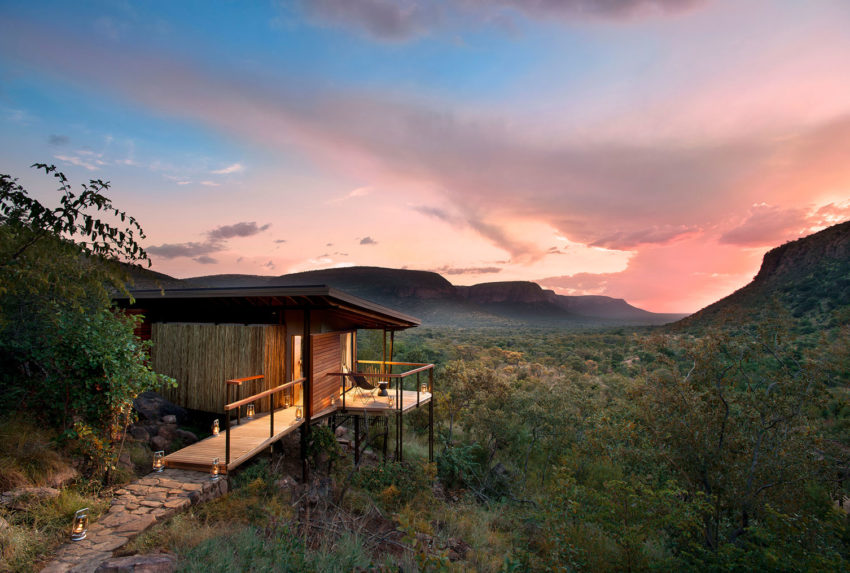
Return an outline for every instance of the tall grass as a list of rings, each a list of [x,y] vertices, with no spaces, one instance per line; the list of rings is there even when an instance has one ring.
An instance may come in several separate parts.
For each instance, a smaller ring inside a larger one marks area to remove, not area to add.
[[[31,503],[25,511],[15,511],[3,510],[0,515],[9,522],[10,527],[0,530],[0,571],[36,571],[40,569],[39,565],[49,560],[51,554],[55,548],[68,540],[72,519],[75,511],[83,507],[89,507],[93,522],[108,509],[109,503],[90,494],[71,489],[63,489],[58,497]]]
[[[67,464],[54,446],[55,434],[37,426],[31,420],[19,415],[0,420],[0,491],[5,491],[22,486],[45,485],[56,475],[67,468]]]

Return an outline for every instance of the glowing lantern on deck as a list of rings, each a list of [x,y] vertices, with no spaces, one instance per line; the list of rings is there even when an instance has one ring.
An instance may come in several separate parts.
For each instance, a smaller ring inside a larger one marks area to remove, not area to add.
[[[215,419],[212,426],[212,436],[215,437],[219,436],[220,432],[219,424],[219,420]]]
[[[164,451],[157,451],[153,453],[153,458],[152,467],[155,472],[162,472],[164,468]]]
[[[210,481],[218,481],[220,477],[219,458],[214,458],[212,462],[210,473]]]
[[[428,389],[427,383],[422,382],[420,386],[420,393],[427,393]]]
[[[88,522],[88,508],[84,508],[75,512],[72,524],[71,539],[74,541],[79,541],[86,538]]]
[[[246,414],[247,418],[250,420],[254,418],[255,412],[255,407],[253,403],[247,405]]]
[[[302,406],[297,406],[296,409],[295,415],[295,419],[296,421],[300,421],[303,417],[303,413]]]

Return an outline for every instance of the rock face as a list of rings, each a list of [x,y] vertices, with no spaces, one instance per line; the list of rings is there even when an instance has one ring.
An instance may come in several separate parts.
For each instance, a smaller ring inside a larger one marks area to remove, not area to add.
[[[60,495],[60,490],[49,487],[20,487],[0,494],[0,504],[14,510],[22,511],[27,509],[31,505],[40,501],[57,497]]]
[[[172,403],[157,393],[152,391],[148,391],[140,394],[133,402],[134,409],[145,419],[157,422],[168,416],[174,416],[174,421],[181,424],[185,423],[188,418],[186,410]]]
[[[151,554],[149,555],[135,555],[124,557],[109,559],[97,567],[94,573],[170,573],[175,570],[176,559],[174,556],[166,554]]]

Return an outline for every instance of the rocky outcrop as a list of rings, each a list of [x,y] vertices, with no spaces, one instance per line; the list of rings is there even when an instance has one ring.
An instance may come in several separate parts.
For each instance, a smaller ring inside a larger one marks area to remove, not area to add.
[[[135,555],[110,559],[101,564],[95,569],[95,573],[170,573],[175,570],[176,562],[175,556],[167,554],[149,554],[147,555]]]
[[[139,413],[141,417],[147,420],[156,422],[161,420],[167,416],[174,416],[173,423],[185,423],[188,418],[186,410],[172,403],[157,393],[152,391],[147,391],[138,395],[133,404],[135,410]]]
[[[808,270],[816,269],[824,259],[846,260],[850,259],[850,221],[827,228],[812,235],[786,243],[769,251],[764,256],[762,264],[753,282],[767,281],[788,274],[798,275]]]

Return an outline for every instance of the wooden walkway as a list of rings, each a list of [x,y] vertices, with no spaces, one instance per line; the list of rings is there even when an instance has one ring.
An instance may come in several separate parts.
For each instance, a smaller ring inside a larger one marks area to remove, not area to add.
[[[214,458],[219,458],[220,473],[224,474],[237,467],[302,425],[304,420],[295,420],[295,407],[275,409],[274,418],[274,431],[270,437],[270,422],[267,413],[259,414],[252,421],[242,417],[240,426],[232,421],[230,429],[230,463],[225,466],[226,430],[222,429],[219,436],[207,438],[170,454],[165,457],[165,467],[209,472]]]
[[[227,430],[222,429],[219,436],[207,438],[170,454],[165,457],[165,467],[209,472],[214,458],[219,458],[220,473],[224,474],[244,463],[302,425],[304,420],[295,420],[295,407],[274,410],[274,431],[270,437],[270,423],[267,413],[259,414],[252,421],[242,417],[240,426],[231,421],[230,433],[230,464],[225,464],[226,455],[225,448]],[[313,421],[336,411],[343,412],[376,414],[398,412],[399,408],[390,406],[387,398],[369,392],[359,396],[350,391],[346,394],[344,408],[341,396],[336,405],[312,414]],[[411,391],[404,390],[401,394],[401,411],[405,412],[413,408],[426,404],[431,400],[431,393]],[[390,395],[395,396],[395,391],[389,390]]]

